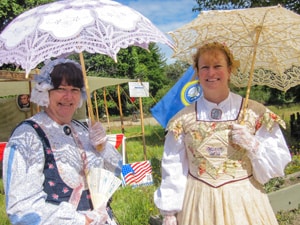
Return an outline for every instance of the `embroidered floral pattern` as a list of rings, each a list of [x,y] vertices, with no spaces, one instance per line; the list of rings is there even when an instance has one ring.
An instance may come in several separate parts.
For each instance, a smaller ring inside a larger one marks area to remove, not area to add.
[[[271,131],[275,123],[277,123],[283,127],[285,129],[286,129],[286,125],[284,121],[277,115],[269,110],[268,110],[257,120],[255,129],[257,130],[264,124],[269,132],[270,131]]]
[[[176,121],[170,125],[169,130],[173,131],[175,138],[178,139],[179,135],[183,132],[183,128],[182,123],[181,121]]]
[[[240,147],[238,147],[231,143],[230,134],[232,124],[236,123],[240,123],[241,116],[235,121],[221,121],[213,122],[192,120],[196,118],[195,113],[188,112],[174,119],[170,123],[168,129],[173,132],[176,139],[178,139],[180,135],[184,134],[188,158],[190,162],[189,167],[190,173],[195,177],[217,186],[224,182],[231,180],[243,178],[247,177],[252,174],[252,168],[250,160],[247,156],[246,151]],[[284,127],[284,121],[280,119],[280,117],[259,104],[255,104],[246,110],[244,121],[244,125],[248,127],[251,133],[255,133],[263,124],[269,131],[277,123]]]
[[[48,181],[49,186],[53,187],[54,186],[56,185],[55,181]]]
[[[65,186],[62,190],[63,193],[65,194],[69,192],[69,189],[66,187]]]
[[[198,172],[200,176],[206,172],[206,165],[205,160],[201,160],[198,168],[200,170]]]

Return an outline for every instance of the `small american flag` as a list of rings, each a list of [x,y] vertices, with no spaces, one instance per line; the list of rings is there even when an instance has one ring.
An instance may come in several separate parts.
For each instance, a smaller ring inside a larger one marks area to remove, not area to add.
[[[124,138],[125,138],[124,135],[125,134],[108,134],[107,136],[108,140],[107,141],[113,145],[118,149],[120,145],[121,145]]]
[[[0,142],[0,162],[3,160],[4,150],[6,146],[7,142]]]
[[[153,184],[152,173],[152,169],[151,165],[149,161],[140,161],[142,162],[137,162],[130,164],[126,164],[122,166],[122,173],[123,183],[135,186],[146,185],[148,185]]]

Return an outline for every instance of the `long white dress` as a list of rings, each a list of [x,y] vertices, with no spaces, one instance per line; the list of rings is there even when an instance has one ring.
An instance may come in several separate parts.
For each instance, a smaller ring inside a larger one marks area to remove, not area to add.
[[[175,115],[168,124],[168,132],[166,138],[162,163],[162,181],[160,186],[154,194],[155,205],[160,209],[162,214],[176,214],[179,225],[272,225],[277,224],[276,218],[269,202],[268,197],[263,188],[263,184],[273,177],[283,176],[285,167],[291,160],[290,153],[278,124],[284,125],[284,122],[276,115],[260,104],[250,100],[245,114],[244,125],[248,127],[250,132],[255,135],[260,144],[256,154],[249,154],[245,150],[231,143],[230,132],[232,124],[242,121],[242,112],[243,98],[231,92],[227,99],[217,105],[206,100],[202,97],[194,104],[187,107]],[[212,119],[210,112],[215,108],[222,110],[221,120]]]
[[[17,127],[9,141],[4,152],[3,169],[3,179],[6,197],[6,210],[12,224],[26,224],[35,225],[39,224],[60,225],[85,225],[85,214],[92,213],[89,211],[77,211],[78,202],[74,201],[63,201],[59,204],[53,204],[45,200],[49,197],[44,189],[45,175],[43,172],[45,165],[45,157],[43,144],[35,129],[30,124],[23,124]],[[95,167],[100,167],[114,172],[117,177],[120,173],[122,164],[122,160],[121,156],[112,145],[108,143],[102,152],[97,152],[90,143],[88,131],[82,125],[72,122],[68,127],[72,128],[72,133],[68,135],[64,132],[65,125],[60,125],[55,122],[43,112],[34,115],[31,119],[36,122],[44,131],[50,143],[51,151],[54,156],[59,175],[64,183],[73,190],[72,195],[76,197],[76,190],[87,190],[88,188],[84,174],[82,172],[85,164],[82,158],[82,152],[84,151],[86,155],[86,168]],[[53,181],[45,180],[50,186],[57,185]],[[71,190],[64,187],[61,191],[66,193]],[[56,198],[61,193],[57,193],[50,197]],[[52,169],[54,165],[46,165]]]

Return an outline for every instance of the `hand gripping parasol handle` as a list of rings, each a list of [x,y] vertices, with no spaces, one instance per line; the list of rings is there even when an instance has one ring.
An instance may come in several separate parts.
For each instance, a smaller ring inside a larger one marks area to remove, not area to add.
[[[79,53],[80,61],[82,69],[83,76],[84,80],[85,88],[86,89],[87,101],[88,115],[92,125],[93,124],[95,123],[95,117],[93,111],[91,98],[89,86],[86,72],[84,60],[83,53],[81,53],[83,52]],[[96,148],[97,151],[102,151],[104,149],[104,145],[103,144],[99,144]]]

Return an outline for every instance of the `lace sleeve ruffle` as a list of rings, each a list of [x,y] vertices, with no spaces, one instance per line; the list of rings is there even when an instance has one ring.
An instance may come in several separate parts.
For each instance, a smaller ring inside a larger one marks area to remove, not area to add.
[[[253,172],[254,176],[259,182],[263,184],[267,182],[272,178],[277,177],[284,176],[284,171],[285,167],[291,160],[291,158],[289,150],[279,126],[285,129],[286,125],[284,121],[277,115],[268,109],[267,109],[257,121],[255,129],[256,131],[255,135],[260,144],[258,151],[250,158],[253,166]]]

